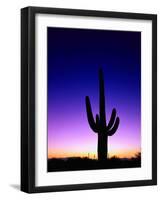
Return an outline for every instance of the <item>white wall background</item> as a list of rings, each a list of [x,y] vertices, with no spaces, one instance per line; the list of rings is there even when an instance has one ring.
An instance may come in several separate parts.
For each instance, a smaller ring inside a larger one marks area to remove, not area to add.
[[[135,0],[131,1],[127,0],[78,0],[51,0],[53,1],[45,0],[3,0],[0,5],[0,199],[22,199],[26,200],[33,199],[37,200],[38,199],[60,199],[58,200],[65,199],[99,199],[99,198],[116,200],[117,199],[131,200],[142,199],[150,200],[153,199],[157,200],[160,199],[161,193],[161,187],[160,183],[161,177],[160,172],[161,164],[161,160],[158,156],[158,186],[139,187],[127,188],[93,190],[55,193],[33,194],[26,194],[19,191],[20,175],[20,8],[31,5],[32,6],[60,7],[65,8],[90,9],[115,11],[153,13],[158,14],[158,87],[161,83],[161,71],[159,68],[159,64],[160,60],[159,55],[161,51],[161,45],[160,40],[161,28],[159,25],[161,18],[161,5],[160,0]],[[160,125],[161,109],[160,104],[158,104],[158,155],[161,153],[160,140],[161,123]],[[161,94],[158,88],[158,102],[161,102]]]

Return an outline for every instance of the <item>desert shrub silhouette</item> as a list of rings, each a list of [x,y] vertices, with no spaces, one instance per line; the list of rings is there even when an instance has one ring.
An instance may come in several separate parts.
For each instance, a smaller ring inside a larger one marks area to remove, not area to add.
[[[101,68],[99,71],[99,114],[100,115],[96,114],[95,120],[92,113],[91,103],[90,102],[89,96],[86,96],[86,100],[85,98],[86,104],[86,109],[88,121],[91,128],[94,132],[98,133],[98,145],[97,150],[98,156],[98,160],[101,161],[107,160],[108,154],[108,149],[107,145],[108,141],[108,136],[111,136],[117,131],[120,121],[119,117],[116,117],[116,111],[115,107],[112,111],[112,113],[107,126],[106,121],[106,117],[105,102],[105,98],[104,85],[103,72]]]

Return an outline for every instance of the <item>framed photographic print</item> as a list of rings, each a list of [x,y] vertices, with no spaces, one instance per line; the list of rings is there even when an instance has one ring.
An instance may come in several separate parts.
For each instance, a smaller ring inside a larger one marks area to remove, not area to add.
[[[157,16],[153,14],[144,14],[98,11],[34,7],[29,7],[21,9],[21,190],[29,193],[74,190],[106,188],[153,185],[157,185]]]

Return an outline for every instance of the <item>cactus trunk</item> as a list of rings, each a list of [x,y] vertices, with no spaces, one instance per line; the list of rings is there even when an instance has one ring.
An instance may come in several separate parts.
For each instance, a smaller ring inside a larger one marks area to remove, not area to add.
[[[105,97],[104,86],[103,73],[101,69],[99,72],[99,104],[100,120],[99,122],[102,127],[106,127],[106,118],[105,101]],[[104,130],[100,130],[100,133],[98,135],[98,150],[97,148],[98,154],[98,160],[106,160],[107,158],[107,153],[108,149],[107,148],[107,138],[108,138],[107,134],[102,131]]]
[[[97,148],[98,160],[103,161],[107,159],[108,153],[107,142],[107,138],[108,138],[106,134],[100,134],[102,133],[98,134],[98,147]]]
[[[105,97],[104,86],[103,73],[101,69],[99,72],[99,107],[100,111],[99,109],[100,115],[100,122],[103,127],[107,126],[106,125],[106,117],[105,102]]]

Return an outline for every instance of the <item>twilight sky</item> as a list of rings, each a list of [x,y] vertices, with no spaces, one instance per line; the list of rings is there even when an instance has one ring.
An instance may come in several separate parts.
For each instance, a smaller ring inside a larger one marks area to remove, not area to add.
[[[106,115],[108,121],[114,106],[120,119],[120,124],[118,130],[113,136],[109,137],[108,144],[110,156],[128,157],[132,156],[137,152],[141,150],[141,32],[114,31],[62,28],[58,28],[48,27],[48,103],[48,157],[86,156],[89,152],[90,157],[97,156],[97,133],[94,133],[89,126],[87,119],[85,103],[85,97],[87,94],[90,98],[92,109],[94,116],[99,112],[99,94],[98,69],[103,68],[106,100]]]

